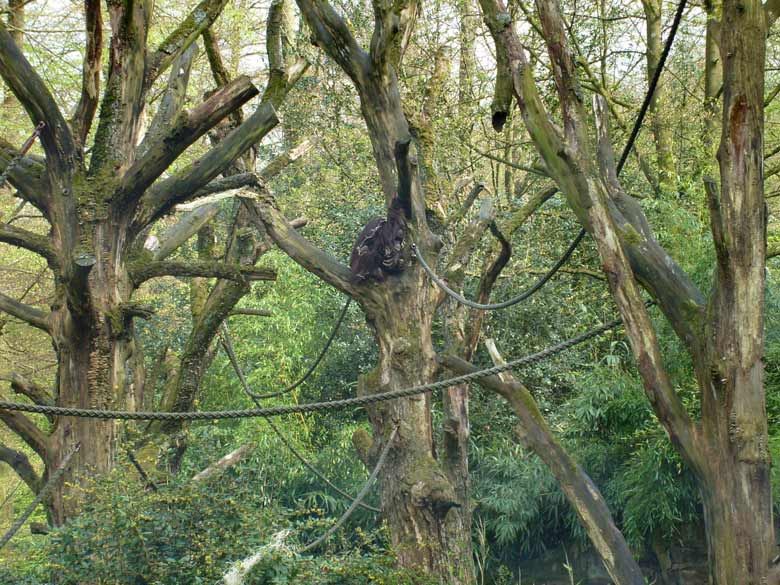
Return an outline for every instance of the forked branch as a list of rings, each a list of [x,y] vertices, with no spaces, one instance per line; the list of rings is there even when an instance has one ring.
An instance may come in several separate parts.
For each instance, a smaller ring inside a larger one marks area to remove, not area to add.
[[[332,286],[351,296],[355,296],[357,291],[351,281],[351,273],[348,267],[317,247],[300,235],[281,213],[271,195],[265,188],[260,186],[259,201],[249,202],[249,206],[252,213],[253,220],[266,229],[276,244],[296,262]]]
[[[185,150],[224,118],[259,93],[257,89],[246,76],[242,76],[215,92],[206,100],[191,111],[177,116],[174,125],[152,145],[136,160],[124,175],[119,189],[118,204],[125,205],[141,195]]]
[[[166,213],[175,205],[194,198],[202,188],[215,178],[247,150],[259,141],[279,123],[273,105],[263,104],[257,111],[200,159],[172,177],[156,182],[142,197],[138,216],[135,223],[137,232]]]

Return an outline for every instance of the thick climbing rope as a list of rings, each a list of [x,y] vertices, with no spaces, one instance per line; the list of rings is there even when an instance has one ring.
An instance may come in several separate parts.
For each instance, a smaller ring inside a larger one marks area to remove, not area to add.
[[[382,450],[375,466],[369,477],[348,509],[342,515],[332,527],[315,540],[302,548],[300,552],[304,553],[315,549],[323,543],[343,525],[356,509],[365,497],[376,479],[385,462],[391,446],[395,438],[398,429],[397,425],[391,433]]]
[[[59,416],[67,416],[85,418],[125,420],[174,420],[195,421],[279,416],[360,407],[400,398],[404,398],[443,389],[540,362],[579,344],[596,337],[621,325],[623,320],[617,318],[538,352],[530,354],[504,364],[435,382],[381,393],[330,401],[238,410],[171,412],[153,412],[89,409],[0,401],[0,410],[17,411]]]
[[[427,263],[415,245],[412,243],[412,253],[419,260],[422,267],[437,286],[455,300],[462,304],[475,309],[484,310],[497,310],[509,307],[525,300],[539,290],[564,266],[585,236],[587,231],[582,228],[559,260],[535,283],[528,289],[520,294],[503,302],[488,304],[481,304],[467,299],[450,288],[446,284]],[[626,144],[617,165],[616,170],[619,177],[634,146],[655,93],[680,24],[688,0],[680,0],[666,41],[663,50]]]
[[[40,134],[45,126],[45,122],[41,121],[36,127],[20,149],[9,162],[4,170],[0,174],[0,187],[4,185],[9,175],[33,145],[36,139]]]
[[[334,491],[354,504],[357,500],[348,493],[342,490],[337,486],[318,469],[305,458],[291,443],[276,425],[270,417],[264,417],[269,426],[288,450],[307,468]],[[223,322],[222,329],[222,344],[237,375],[244,391],[253,401],[259,409],[261,406],[259,399],[251,392],[243,371],[238,362],[233,346],[232,341],[227,324]],[[357,502],[359,505],[373,512],[381,512],[378,508]]]
[[[41,488],[34,499],[21,515],[0,540],[0,551],[8,543],[23,525],[36,508],[44,499],[59,480],[67,469],[72,458],[79,450],[80,444],[77,443],[67,454],[45,485]]]
[[[253,394],[250,390],[246,390],[247,394],[252,398],[261,400],[276,397],[287,394],[305,382],[315,370],[326,354],[335,338],[346,315],[352,299],[348,297],[332,330],[325,344],[317,357],[301,378],[279,391],[265,394]]]

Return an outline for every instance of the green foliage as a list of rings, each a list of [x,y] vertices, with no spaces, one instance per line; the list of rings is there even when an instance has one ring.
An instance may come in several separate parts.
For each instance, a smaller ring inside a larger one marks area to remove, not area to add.
[[[337,533],[326,542],[314,558],[296,556],[292,551],[316,538],[336,521],[321,508],[304,507],[291,511],[268,501],[266,490],[257,488],[257,467],[250,463],[210,482],[160,486],[159,491],[145,491],[134,478],[115,472],[85,488],[85,508],[80,516],[52,534],[46,547],[35,546],[37,553],[26,563],[0,568],[0,582],[40,585],[47,583],[56,575],[59,583],[133,584],[179,585],[217,582],[238,561],[268,549],[246,582],[276,584],[311,583],[316,585],[373,583],[380,584],[427,585],[432,582],[414,574],[394,567],[394,558],[386,551],[387,535],[384,530],[364,530],[359,527]],[[284,547],[271,546],[281,533],[285,537]]]
[[[288,555],[276,554],[266,558],[252,570],[246,581],[247,585],[295,585],[305,583],[309,585],[438,585],[438,582],[413,571],[396,568],[392,557],[384,554],[367,556],[355,553],[345,555],[300,559],[294,558]]]
[[[96,483],[84,493],[86,504],[83,514],[52,536],[50,568],[65,583],[91,582],[132,584],[141,583],[175,584],[184,583],[212,583],[222,575],[226,564],[260,544],[265,537],[276,529],[280,519],[278,511],[259,502],[251,477],[240,477],[227,480],[183,485],[146,492],[137,483],[117,472]]]

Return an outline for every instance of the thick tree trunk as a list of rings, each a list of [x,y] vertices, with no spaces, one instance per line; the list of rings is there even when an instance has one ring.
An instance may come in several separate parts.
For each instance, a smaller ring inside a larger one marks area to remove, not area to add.
[[[428,394],[382,403],[368,410],[374,430],[374,443],[368,453],[375,458],[391,428],[398,426],[398,438],[381,473],[382,503],[390,528],[392,542],[400,564],[405,567],[417,567],[454,585],[474,583],[473,566],[470,551],[470,530],[455,488],[437,460],[431,416],[431,398]],[[359,392],[364,395],[427,383],[434,380],[437,369],[431,336],[434,292],[424,279],[422,271],[418,268],[392,278],[385,284],[374,288],[365,299],[360,300],[379,346],[379,359],[376,369],[360,379]]]
[[[721,470],[720,475],[712,477],[702,489],[705,523],[712,585],[729,585],[737,583],[747,585],[765,585],[770,563],[775,548],[773,535],[771,502],[767,496],[770,492],[769,461],[761,464],[735,461],[730,457],[718,456],[716,468]]]
[[[105,221],[92,228],[87,223],[78,241],[92,242],[91,249],[79,246],[78,256],[73,250],[74,261],[70,282],[57,285],[58,296],[51,318],[52,336],[58,359],[56,404],[60,406],[109,409],[114,408],[134,409],[132,358],[134,347],[133,322],[128,310],[133,288],[124,265],[124,250],[118,249],[111,221]],[[62,481],[55,487],[50,503],[51,518],[58,526],[77,511],[84,496],[79,487],[85,478],[100,476],[113,467],[116,436],[116,421],[61,417],[56,420],[54,431],[50,437],[46,460],[46,470],[56,469],[62,459],[77,443],[81,445]]]
[[[707,466],[701,486],[704,504],[713,585],[757,585],[766,583],[774,542],[767,422],[763,374],[766,223],[763,183],[764,70],[766,26],[764,7],[757,0],[742,2],[725,0],[723,10],[720,45],[723,68],[723,107],[719,153],[720,189],[713,180],[706,181],[713,240],[717,261],[714,290],[710,303],[711,320],[705,335],[708,351],[707,368],[697,368],[702,389],[702,434],[707,451]]]

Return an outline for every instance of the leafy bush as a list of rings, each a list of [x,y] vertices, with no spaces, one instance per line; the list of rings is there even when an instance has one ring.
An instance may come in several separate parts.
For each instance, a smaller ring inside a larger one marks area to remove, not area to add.
[[[418,574],[413,571],[395,568],[393,557],[381,553],[365,556],[359,553],[354,552],[345,555],[310,558],[297,558],[281,553],[270,555],[253,568],[246,581],[246,585],[295,585],[304,583],[308,585],[439,585],[436,581]]]
[[[267,535],[277,530],[281,515],[278,510],[258,504],[251,478],[238,477],[230,481],[216,481],[162,488],[158,492],[146,491],[135,482],[117,472],[96,483],[85,493],[86,507],[81,515],[53,535],[51,543],[50,569],[58,575],[61,583],[93,582],[97,583],[130,584],[154,583],[161,585],[211,583],[220,578],[226,565],[260,544]]]

